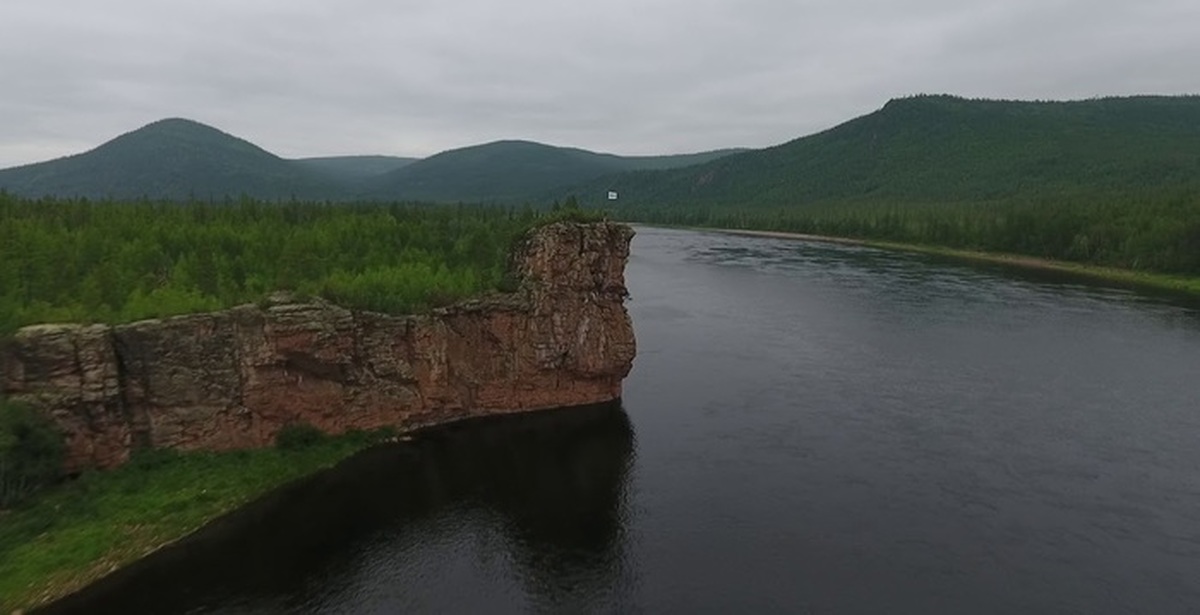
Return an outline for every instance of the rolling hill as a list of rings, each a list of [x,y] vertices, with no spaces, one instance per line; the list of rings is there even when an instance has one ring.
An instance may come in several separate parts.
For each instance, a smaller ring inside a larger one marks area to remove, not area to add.
[[[178,118],[161,120],[120,136],[85,153],[40,163],[0,170],[0,187],[14,194],[33,197],[52,196],[126,199],[146,197],[180,200],[193,198],[206,200],[244,195],[267,199],[306,198],[331,198],[344,194],[346,189],[327,175],[274,155],[246,141],[194,121]]]
[[[590,180],[609,174],[638,169],[669,169],[708,162],[743,150],[723,150],[693,154],[665,156],[620,156],[517,140],[507,140],[446,151],[375,178],[368,183],[364,195],[373,198],[418,200],[448,202],[541,200],[557,188]]]
[[[352,155],[348,156],[316,157],[293,159],[294,162],[307,168],[324,173],[342,181],[351,182],[381,175],[408,165],[420,159],[416,158],[378,155]]]
[[[0,171],[0,187],[14,194],[126,198],[215,199],[244,195],[267,199],[412,200],[443,202],[544,202],[574,194],[591,203],[601,202],[607,189],[619,191],[622,205],[708,205],[773,208],[849,202],[924,203],[995,202],[1022,199],[1200,187],[1200,97],[1129,97],[1067,102],[974,101],[950,96],[917,96],[890,101],[879,110],[819,133],[761,150],[722,150],[691,155],[627,157],[525,141],[501,141],[451,150],[420,160],[386,156],[351,156],[286,160],[219,130],[184,119],[165,119],[121,136],[83,154]]]
[[[45,162],[0,170],[0,188],[16,195],[126,199],[213,200],[243,196],[264,199],[414,201],[455,202],[463,201],[508,202],[548,200],[555,189],[612,173],[636,169],[667,169],[706,162],[741,150],[724,150],[697,154],[625,157],[523,141],[504,141],[446,151],[423,160],[391,156],[347,156],[283,159],[249,142],[200,123],[178,118],[158,121],[111,140],[88,152]]]
[[[623,173],[580,184],[562,192],[585,195],[585,201],[596,202],[607,189],[619,190],[623,204],[692,204],[761,207],[790,207],[821,203],[858,202],[971,202],[1011,200],[1015,198],[1137,191],[1150,187],[1200,187],[1200,97],[1129,97],[1067,102],[1029,102],[970,100],[948,96],[919,96],[889,101],[882,109],[828,130],[767,149],[745,152],[684,169]]]

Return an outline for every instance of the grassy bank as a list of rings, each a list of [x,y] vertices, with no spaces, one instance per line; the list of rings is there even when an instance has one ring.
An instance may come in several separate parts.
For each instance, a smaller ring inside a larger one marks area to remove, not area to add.
[[[1164,291],[1200,297],[1200,278],[1093,265],[1013,254],[967,250],[938,246],[774,231],[762,231],[743,229],[718,229],[691,227],[697,230],[705,230],[737,235],[815,241],[872,247],[882,249],[926,254],[968,261],[1001,265],[1032,270],[1050,271],[1090,280],[1127,287]]]
[[[13,510],[0,512],[0,614],[32,607],[73,592],[106,574],[192,532],[208,522],[281,485],[330,466],[388,435],[357,433],[334,438],[319,438],[295,446],[219,453],[175,453],[168,451],[152,451],[113,471],[90,473],[46,491]]]

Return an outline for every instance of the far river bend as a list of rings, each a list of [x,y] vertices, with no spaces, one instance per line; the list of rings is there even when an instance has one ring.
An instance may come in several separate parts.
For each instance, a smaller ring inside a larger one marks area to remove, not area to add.
[[[640,227],[627,272],[640,351],[621,406],[554,412],[463,425],[360,455],[339,471],[287,491],[59,606],[86,612],[220,613],[562,612],[731,613],[1200,613],[1200,308],[1135,294],[870,248]]]

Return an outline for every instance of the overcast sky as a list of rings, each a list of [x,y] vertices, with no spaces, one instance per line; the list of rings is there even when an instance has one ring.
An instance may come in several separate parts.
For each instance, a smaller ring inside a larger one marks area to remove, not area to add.
[[[286,157],[370,153],[423,156],[445,149],[505,138],[520,138],[624,154],[676,153],[735,146],[764,147],[818,131],[881,107],[889,98],[917,93],[950,93],[978,98],[1073,99],[1104,95],[1200,93],[1200,0],[606,0],[595,2],[541,0],[4,0],[0,6],[0,168],[76,153],[163,117],[185,117],[213,125]]]

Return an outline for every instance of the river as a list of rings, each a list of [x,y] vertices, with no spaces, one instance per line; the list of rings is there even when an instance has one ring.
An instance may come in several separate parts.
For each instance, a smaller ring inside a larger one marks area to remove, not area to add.
[[[286,490],[54,607],[51,612],[255,613],[463,612],[1188,613],[1200,612],[1200,309],[1169,300],[1047,277],[861,247],[640,227],[627,272],[639,352],[621,404],[480,421],[429,432],[408,443],[367,451],[337,471]]]

